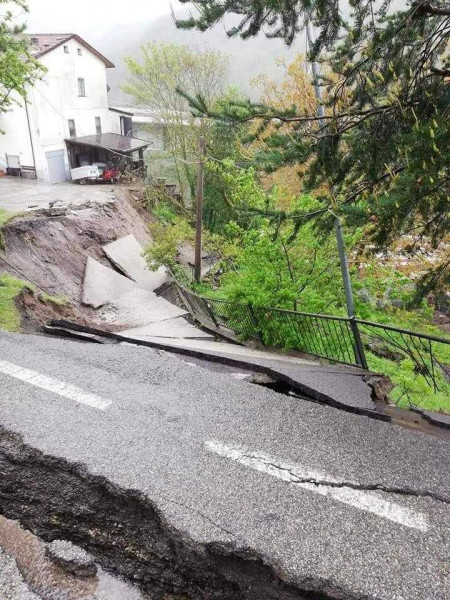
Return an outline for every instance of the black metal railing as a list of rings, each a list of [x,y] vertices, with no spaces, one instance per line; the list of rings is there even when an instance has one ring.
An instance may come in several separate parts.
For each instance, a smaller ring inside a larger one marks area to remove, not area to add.
[[[398,362],[408,359],[412,362],[414,375],[421,378],[436,392],[443,380],[450,381],[450,366],[440,359],[444,347],[450,351],[450,340],[360,319],[308,313],[268,307],[255,307],[251,305],[202,296],[193,292],[175,281],[181,299],[192,316],[204,324],[210,324],[216,328],[232,332],[242,339],[259,338],[262,343],[267,346],[288,348],[332,361],[368,369],[366,352]]]
[[[365,348],[377,356],[397,362],[409,359],[413,366],[413,371],[416,377],[421,376],[429,386],[437,393],[440,388],[439,383],[440,379],[450,381],[450,365],[439,359],[440,354],[439,349],[446,345],[450,350],[450,340],[377,323],[360,320],[356,320]]]

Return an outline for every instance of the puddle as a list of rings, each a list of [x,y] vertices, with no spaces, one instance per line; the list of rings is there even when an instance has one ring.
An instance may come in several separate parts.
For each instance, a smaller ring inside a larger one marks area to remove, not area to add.
[[[30,591],[42,600],[150,600],[150,597],[144,594],[136,588],[102,570],[98,565],[97,576],[84,578],[75,575],[56,565],[45,555],[46,544],[40,539],[21,527],[19,523],[0,516],[0,547],[6,554],[15,559],[20,576]],[[11,595],[6,597],[19,600],[22,596],[15,595],[17,577],[11,576]],[[2,591],[8,583],[4,580],[5,572],[2,568]]]
[[[417,431],[448,441],[450,441],[450,430],[432,424],[417,413],[390,405],[377,405],[380,411],[390,416],[394,424],[410,430]]]

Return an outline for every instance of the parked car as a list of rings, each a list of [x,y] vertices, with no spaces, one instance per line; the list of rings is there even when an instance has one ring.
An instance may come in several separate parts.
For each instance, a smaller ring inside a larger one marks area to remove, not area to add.
[[[71,170],[71,176],[72,180],[80,184],[93,183],[102,183],[106,182],[113,183],[117,182],[120,175],[120,170],[112,163],[102,163],[98,162],[91,165],[89,165],[77,168]]]
[[[101,174],[101,180],[110,182],[115,183],[118,179],[120,174],[120,170],[113,163],[109,162],[110,163],[93,163],[99,170]]]

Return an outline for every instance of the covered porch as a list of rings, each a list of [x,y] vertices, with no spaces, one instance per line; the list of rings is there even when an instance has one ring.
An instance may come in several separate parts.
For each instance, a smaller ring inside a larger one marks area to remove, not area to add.
[[[72,169],[97,163],[113,163],[116,167],[124,168],[127,166],[138,168],[143,166],[143,154],[150,142],[114,133],[104,133],[101,134],[70,138],[65,140],[67,147],[70,168]]]

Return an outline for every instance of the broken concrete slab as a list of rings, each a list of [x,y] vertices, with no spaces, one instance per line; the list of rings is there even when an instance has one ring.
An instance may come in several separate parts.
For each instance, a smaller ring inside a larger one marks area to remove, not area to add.
[[[99,308],[125,294],[139,289],[135,282],[96,261],[88,256],[83,282],[82,303],[93,307],[94,308]]]
[[[182,317],[176,317],[176,318],[146,325],[146,326],[123,331],[122,334],[131,338],[140,339],[152,338],[156,337],[160,338],[179,339],[204,339],[215,340],[214,336],[192,325]]]
[[[170,279],[166,269],[161,267],[155,272],[151,271],[147,268],[146,261],[142,255],[143,249],[139,243],[133,235],[128,235],[104,246],[103,249],[106,255],[109,259],[124,275],[133,280],[142,288],[151,291],[153,291]]]
[[[342,367],[326,366],[310,361],[283,355],[274,351],[257,350],[234,344],[206,340],[184,339],[166,339],[148,336],[142,337],[135,335],[134,340],[154,345],[163,344],[166,350],[184,351],[198,356],[202,355],[210,359],[234,360],[244,362],[248,365],[264,368],[293,387],[296,391],[320,402],[324,402],[332,406],[360,414],[371,415],[384,421],[390,418],[378,411],[372,399],[372,388],[364,379],[367,374],[365,371]],[[126,332],[121,332],[120,336],[128,337]]]
[[[269,351],[271,350],[259,350],[247,347],[242,345],[206,339],[196,340],[175,340],[168,342],[175,348],[184,348],[188,350],[197,351],[201,352],[205,354],[218,356],[222,355],[250,361],[260,360],[273,361],[296,365],[300,364],[313,365],[318,364],[315,361],[304,359]],[[143,341],[147,341],[152,342],[152,337],[147,335]],[[127,331],[122,331],[121,335],[125,336]],[[153,341],[157,342],[156,337]]]
[[[257,350],[235,344],[214,341],[206,339],[194,339],[166,338],[139,334],[139,327],[133,332],[133,336],[128,335],[129,330],[118,333],[113,333],[83,326],[65,321],[55,321],[51,324],[56,327],[72,328],[76,331],[84,331],[118,341],[140,345],[198,359],[263,373],[276,380],[285,384],[295,393],[307,399],[332,406],[345,411],[370,417],[379,420],[390,421],[391,417],[377,406],[372,398],[373,389],[366,380],[368,372],[351,366],[343,365],[325,365],[286,354],[275,349]]]
[[[135,284],[136,288],[112,301],[100,311],[99,316],[104,322],[126,327],[130,328],[141,327],[149,324],[176,318],[186,314],[188,312],[176,306],[163,299],[158,297],[152,292],[140,288]]]

